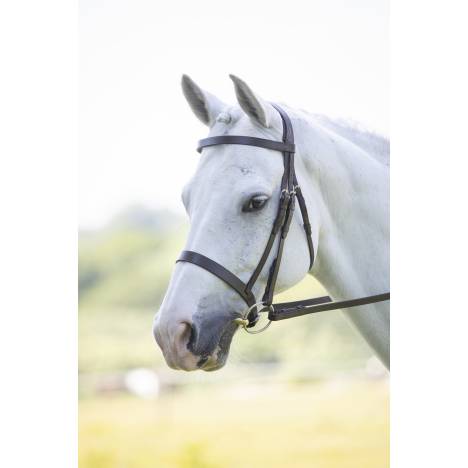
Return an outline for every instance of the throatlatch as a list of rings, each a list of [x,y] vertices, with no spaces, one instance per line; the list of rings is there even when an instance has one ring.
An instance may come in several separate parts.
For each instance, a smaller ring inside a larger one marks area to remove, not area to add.
[[[177,262],[187,262],[192,263],[208,271],[222,280],[237,292],[247,304],[248,308],[244,314],[234,321],[251,333],[257,333],[266,329],[272,321],[277,321],[323,311],[348,308],[389,300],[390,292],[386,293],[341,301],[334,301],[328,296],[319,297],[300,301],[272,304],[275,287],[281,262],[285,240],[288,234],[297,200],[302,217],[310,258],[310,270],[313,266],[315,255],[312,239],[312,232],[305,201],[296,177],[294,165],[295,144],[292,124],[286,112],[276,104],[271,104],[279,113],[282,119],[283,131],[282,142],[278,141],[245,136],[227,135],[211,137],[200,140],[197,149],[200,154],[203,148],[217,145],[228,144],[255,146],[281,152],[283,156],[284,171],[281,181],[280,201],[277,214],[267,243],[258,264],[246,284],[234,274],[218,263],[203,255],[192,251],[183,251]],[[262,271],[270,255],[275,241],[279,235],[279,239],[274,259],[271,264],[265,289],[261,302],[257,302],[252,290]],[[266,326],[259,330],[249,331],[258,322],[260,312],[268,312],[269,321]]]

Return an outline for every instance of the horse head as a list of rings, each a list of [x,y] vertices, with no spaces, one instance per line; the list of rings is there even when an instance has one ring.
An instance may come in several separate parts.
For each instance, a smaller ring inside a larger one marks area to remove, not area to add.
[[[272,149],[232,144],[222,145],[204,147],[196,172],[183,190],[182,200],[190,220],[190,229],[184,250],[200,253],[220,264],[246,284],[258,265],[264,251],[277,215],[280,201],[282,176],[285,170],[281,153]],[[168,289],[154,323],[154,335],[169,366],[176,369],[191,370],[202,369],[208,371],[219,369],[226,361],[233,336],[239,326],[238,318],[243,316],[247,304],[233,288],[199,265],[180,261],[175,266]],[[225,135],[237,135],[281,141],[283,130],[281,117],[276,109],[253,92],[245,82],[231,75],[238,102],[236,106],[228,106],[211,94],[203,90],[184,74],[182,81],[183,92],[193,112],[209,129],[209,137]],[[307,273],[310,266],[308,245],[299,214],[295,213],[292,219],[281,265],[276,282],[276,291],[287,289],[300,281]],[[253,297],[260,297],[268,281],[268,276],[275,254],[272,248],[252,288]],[[298,157],[298,178],[301,172],[301,161]]]

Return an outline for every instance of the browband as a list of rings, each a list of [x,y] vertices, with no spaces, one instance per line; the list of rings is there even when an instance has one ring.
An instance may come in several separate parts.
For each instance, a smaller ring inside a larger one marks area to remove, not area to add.
[[[220,136],[211,137],[199,140],[197,150],[200,154],[203,148],[223,144],[232,144],[252,146],[256,146],[277,151],[295,153],[295,145],[292,143],[288,143],[254,137],[231,135],[224,135]]]

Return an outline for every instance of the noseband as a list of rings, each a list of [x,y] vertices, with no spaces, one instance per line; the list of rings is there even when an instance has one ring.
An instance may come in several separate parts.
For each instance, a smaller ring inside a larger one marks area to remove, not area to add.
[[[223,281],[238,293],[249,307],[243,315],[235,321],[247,330],[252,327],[258,322],[260,313],[268,311],[269,324],[260,331],[265,329],[271,322],[322,311],[347,308],[383,301],[390,299],[390,293],[381,294],[343,301],[334,301],[328,296],[318,297],[310,299],[285,303],[273,304],[273,296],[283,253],[284,243],[288,234],[297,199],[302,217],[310,258],[309,270],[312,268],[315,256],[311,229],[305,200],[297,180],[294,165],[294,155],[295,151],[294,136],[291,120],[285,111],[276,104],[271,104],[279,113],[282,119],[283,131],[282,142],[278,141],[245,136],[228,135],[211,137],[200,140],[197,149],[200,154],[203,148],[219,145],[230,144],[254,146],[282,152],[284,169],[281,183],[280,202],[270,235],[258,264],[246,284],[235,275],[220,264],[201,254],[191,251],[183,251],[177,262],[188,262],[196,265],[208,271]],[[279,240],[277,245],[274,259],[269,269],[268,277],[265,290],[261,302],[257,302],[252,290],[268,259],[278,236]]]

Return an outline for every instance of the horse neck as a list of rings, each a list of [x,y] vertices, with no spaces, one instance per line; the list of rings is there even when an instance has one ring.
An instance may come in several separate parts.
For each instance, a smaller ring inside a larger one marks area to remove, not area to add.
[[[306,174],[305,190],[307,199],[312,202],[311,210],[318,218],[318,224],[311,221],[316,230],[316,261],[311,273],[319,280],[334,298],[341,299],[381,293],[389,290],[389,191],[388,168],[380,163],[357,145],[317,123],[302,120],[296,140],[304,152],[298,160]]]

